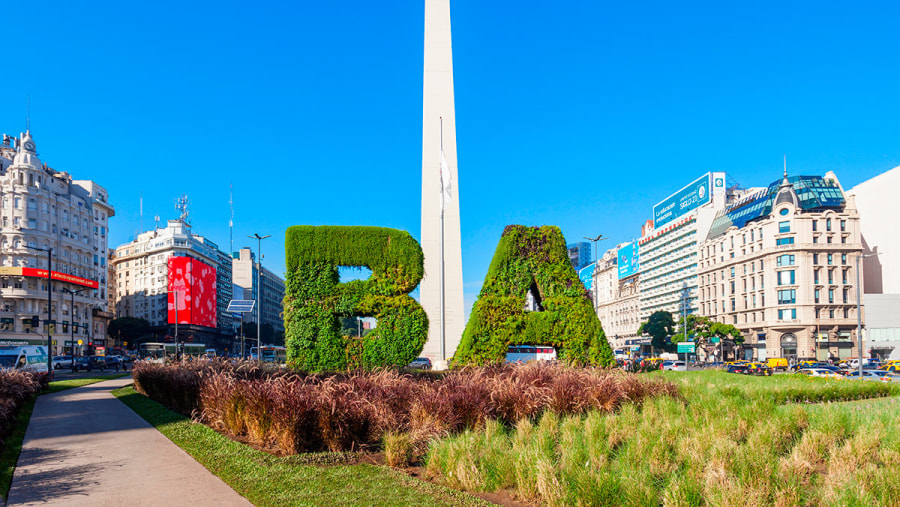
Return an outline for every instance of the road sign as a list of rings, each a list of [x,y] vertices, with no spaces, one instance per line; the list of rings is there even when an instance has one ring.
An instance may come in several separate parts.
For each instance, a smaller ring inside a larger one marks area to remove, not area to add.
[[[253,300],[233,300],[229,302],[227,309],[228,312],[234,312],[243,313],[250,312],[254,309],[255,301]]]
[[[77,342],[77,343],[79,346],[83,345],[83,342],[80,338]]]
[[[695,342],[682,342],[677,344],[677,353],[695,353]]]

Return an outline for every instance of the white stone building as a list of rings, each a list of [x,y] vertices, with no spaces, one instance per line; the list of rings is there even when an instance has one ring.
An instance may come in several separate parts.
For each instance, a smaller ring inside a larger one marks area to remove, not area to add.
[[[97,347],[106,347],[106,328],[109,321],[106,259],[109,219],[115,212],[103,187],[89,180],[74,180],[69,173],[57,171],[40,162],[31,133],[27,131],[16,138],[4,134],[0,148],[0,343],[46,344],[47,331],[52,335],[51,353],[59,354],[74,341],[82,340],[82,352],[86,352],[88,342]],[[51,275],[50,314],[48,319],[48,267]],[[35,316],[40,323],[37,330],[32,325]]]

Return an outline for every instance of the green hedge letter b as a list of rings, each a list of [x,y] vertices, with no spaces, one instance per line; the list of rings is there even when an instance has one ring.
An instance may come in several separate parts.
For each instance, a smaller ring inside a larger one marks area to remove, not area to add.
[[[420,245],[407,232],[388,228],[353,226],[293,226],[286,231],[286,254],[287,272],[284,308],[288,361],[292,366],[309,371],[319,371],[406,365],[419,355],[427,338],[428,320],[422,306],[408,295],[418,284],[423,275],[423,255]],[[339,317],[376,317],[377,327],[361,338],[340,336]],[[367,267],[373,272],[368,279],[339,283],[338,266]]]

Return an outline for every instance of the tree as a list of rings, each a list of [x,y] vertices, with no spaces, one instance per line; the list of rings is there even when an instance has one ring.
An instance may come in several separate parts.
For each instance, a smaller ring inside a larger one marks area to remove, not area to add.
[[[108,326],[108,335],[117,341],[122,342],[127,342],[130,344],[135,344],[142,338],[150,334],[150,325],[148,321],[142,318],[128,317],[122,317],[111,320]]]
[[[651,348],[658,349],[668,350],[672,348],[671,343],[666,339],[673,335],[675,323],[670,312],[666,311],[657,311],[650,315],[647,321],[642,324],[638,331],[647,334],[651,335]]]

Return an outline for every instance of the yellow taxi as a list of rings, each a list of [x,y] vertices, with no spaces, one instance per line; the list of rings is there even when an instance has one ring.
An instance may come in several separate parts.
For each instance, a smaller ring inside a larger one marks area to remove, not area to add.
[[[896,363],[892,364],[889,363],[885,365],[878,368],[878,370],[879,370],[891,373],[900,373],[900,363]]]
[[[772,371],[766,363],[758,362],[751,362],[746,365],[748,374],[770,376],[772,373]]]

